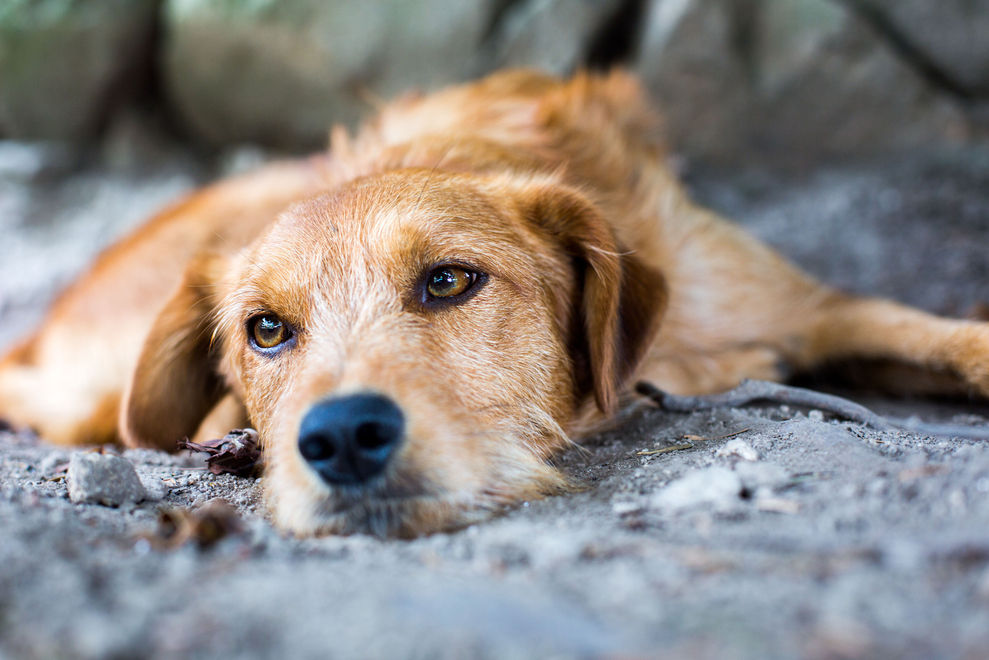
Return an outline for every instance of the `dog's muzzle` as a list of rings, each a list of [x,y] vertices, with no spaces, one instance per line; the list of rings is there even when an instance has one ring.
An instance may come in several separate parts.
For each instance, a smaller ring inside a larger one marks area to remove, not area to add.
[[[377,394],[355,394],[348,396],[324,400],[314,405],[302,419],[299,432],[299,452],[308,463],[329,485],[359,485],[365,483],[382,472],[403,438],[405,425],[403,413],[391,399]]]

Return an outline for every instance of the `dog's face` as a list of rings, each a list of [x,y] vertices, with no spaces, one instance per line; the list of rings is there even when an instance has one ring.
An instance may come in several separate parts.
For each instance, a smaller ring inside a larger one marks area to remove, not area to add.
[[[364,531],[380,534],[409,535],[467,524],[502,506],[566,488],[564,478],[546,461],[568,443],[566,432],[578,409],[593,396],[602,409],[612,408],[619,385],[650,333],[665,294],[659,276],[620,256],[607,223],[579,193],[547,183],[500,181],[466,175],[410,170],[362,180],[292,208],[242,254],[199,269],[179,296],[188,310],[188,290],[203,289],[191,314],[201,335],[204,312],[214,319],[219,356],[212,361],[198,352],[214,383],[191,388],[213,398],[227,386],[242,400],[266,447],[266,488],[276,523],[299,534]],[[130,403],[153,397],[142,392],[142,372],[155,372],[142,357]]]

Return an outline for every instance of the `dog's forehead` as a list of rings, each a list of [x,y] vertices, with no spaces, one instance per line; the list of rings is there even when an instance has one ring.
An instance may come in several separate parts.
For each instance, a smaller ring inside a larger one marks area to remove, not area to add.
[[[383,263],[410,257],[422,260],[441,259],[462,252],[481,252],[501,249],[518,243],[518,230],[492,200],[464,180],[417,171],[405,176],[386,176],[360,180],[344,188],[297,204],[286,211],[259,245],[254,258],[262,260],[266,257],[288,258],[296,263],[320,259],[327,268],[356,260]]]
[[[414,172],[407,176],[390,175],[357,181],[341,189],[301,202],[284,212],[271,229],[242,254],[229,282],[240,308],[270,308],[292,318],[303,318],[313,313],[306,302],[318,298],[335,301],[346,298],[348,305],[379,305],[406,294],[434,267],[451,263],[466,264],[484,272],[502,274],[534,271],[534,257],[521,221],[512,214],[510,206],[474,188],[469,180],[427,172]]]

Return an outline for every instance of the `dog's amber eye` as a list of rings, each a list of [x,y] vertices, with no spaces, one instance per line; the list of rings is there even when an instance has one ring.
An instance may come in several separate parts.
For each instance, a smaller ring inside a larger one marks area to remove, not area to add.
[[[456,266],[444,266],[434,270],[429,274],[427,282],[427,290],[430,296],[437,298],[449,298],[457,296],[467,291],[476,281],[477,274]]]
[[[273,314],[263,314],[250,319],[248,326],[251,338],[256,347],[260,349],[272,349],[289,340],[293,334],[283,321]]]

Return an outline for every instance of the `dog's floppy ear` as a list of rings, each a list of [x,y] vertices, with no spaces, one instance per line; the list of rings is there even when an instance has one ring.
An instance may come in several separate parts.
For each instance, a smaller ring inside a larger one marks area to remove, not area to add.
[[[176,450],[177,442],[185,437],[192,437],[202,420],[224,395],[226,388],[217,370],[218,356],[212,347],[211,324],[215,301],[215,283],[224,265],[222,258],[204,255],[189,264],[179,287],[158,314],[146,338],[136,367],[133,372],[121,408],[120,429],[126,445],[158,448],[170,451]]]
[[[530,221],[548,233],[572,257],[576,279],[576,295],[570,313],[569,341],[575,366],[577,386],[580,394],[593,393],[597,407],[609,414],[616,406],[620,389],[643,355],[658,326],[667,301],[666,281],[662,274],[619,245],[609,223],[594,204],[581,193],[565,186],[546,184],[534,186],[525,192],[524,203]]]

